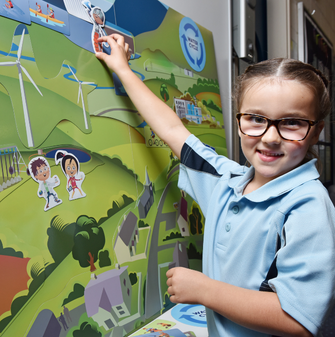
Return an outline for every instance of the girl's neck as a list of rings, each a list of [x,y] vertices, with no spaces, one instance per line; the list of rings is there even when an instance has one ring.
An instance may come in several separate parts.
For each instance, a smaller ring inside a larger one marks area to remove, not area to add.
[[[260,177],[257,177],[257,174],[256,171],[254,176],[249,182],[245,188],[243,192],[243,195],[248,194],[256,190],[264,185],[271,180],[265,179],[260,179]]]

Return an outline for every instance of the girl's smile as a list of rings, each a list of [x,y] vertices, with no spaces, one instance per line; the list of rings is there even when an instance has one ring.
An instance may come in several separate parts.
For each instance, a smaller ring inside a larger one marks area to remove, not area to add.
[[[311,128],[306,138],[301,141],[294,141],[284,140],[279,134],[275,126],[271,125],[263,135],[258,137],[251,137],[243,134],[239,131],[243,153],[255,170],[253,185],[259,187],[273,179],[292,170],[302,163],[310,146],[316,144],[320,133],[323,127],[323,122],[321,122]],[[312,120],[316,120],[316,105],[313,92],[306,86],[297,81],[273,78],[269,79],[265,79],[251,87],[245,94],[241,107],[241,113],[249,113],[261,115],[271,119],[278,119],[286,117],[301,118]]]

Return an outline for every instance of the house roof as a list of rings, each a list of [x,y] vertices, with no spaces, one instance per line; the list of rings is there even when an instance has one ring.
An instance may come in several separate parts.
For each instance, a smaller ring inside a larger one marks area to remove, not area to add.
[[[123,242],[128,246],[133,235],[133,233],[137,225],[137,217],[134,213],[130,212],[127,216],[125,220],[123,222],[121,226],[119,235]]]
[[[185,198],[181,197],[179,204],[179,210],[178,208],[179,215],[181,215],[187,222],[188,217],[187,208],[187,202]]]
[[[85,289],[85,302],[86,310],[88,317],[92,317],[94,315],[98,313],[100,307],[105,310],[110,312],[112,307],[116,305],[122,304],[124,302],[122,294],[122,280],[120,278],[123,273],[127,270],[127,265],[118,269],[113,269],[105,272],[99,275],[97,279],[93,280],[90,280]]]

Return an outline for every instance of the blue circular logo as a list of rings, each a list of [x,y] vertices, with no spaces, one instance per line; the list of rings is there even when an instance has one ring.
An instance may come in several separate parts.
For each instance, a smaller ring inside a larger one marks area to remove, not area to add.
[[[171,314],[174,319],[184,324],[200,327],[207,327],[206,316],[206,311],[205,307],[201,305],[179,304],[178,304],[171,310]]]
[[[189,18],[185,17],[180,21],[179,32],[180,43],[185,57],[188,63],[192,69],[199,72],[203,70],[206,62],[206,52],[203,38],[199,29],[194,21]]]

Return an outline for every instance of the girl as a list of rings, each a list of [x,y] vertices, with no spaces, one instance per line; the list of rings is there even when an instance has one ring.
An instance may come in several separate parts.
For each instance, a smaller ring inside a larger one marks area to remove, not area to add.
[[[123,38],[117,34],[99,39],[110,43],[112,50],[111,55],[97,52],[97,57],[105,62],[120,78],[129,96],[148,124],[181,160],[178,187],[191,195],[200,206],[206,218],[203,253],[203,273],[183,268],[172,268],[167,273],[167,283],[171,301],[177,303],[203,304],[206,308],[209,336],[318,336],[323,321],[334,303],[335,212],[326,190],[319,181],[312,150],[324,126],[323,120],[329,112],[330,106],[326,80],[322,74],[309,65],[294,60],[278,59],[266,61],[248,68],[236,87],[237,119],[243,152],[251,166],[247,168],[219,155],[204,145],[184,127],[177,115],[147,88],[128,66],[129,54]]]
[[[84,173],[80,171],[80,165],[78,160],[76,156],[71,153],[64,151],[58,150],[55,155],[55,161],[57,166],[61,162],[62,171],[67,178],[67,190],[69,194],[69,200],[72,200],[85,197],[86,195],[81,188],[81,184],[85,177]],[[76,190],[78,190],[80,194],[75,194]]]

